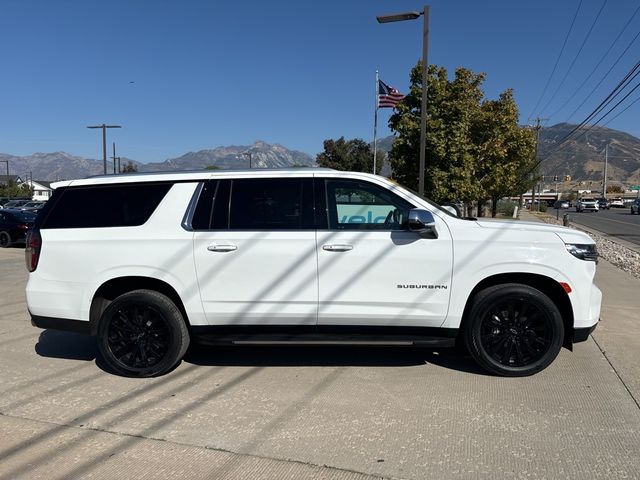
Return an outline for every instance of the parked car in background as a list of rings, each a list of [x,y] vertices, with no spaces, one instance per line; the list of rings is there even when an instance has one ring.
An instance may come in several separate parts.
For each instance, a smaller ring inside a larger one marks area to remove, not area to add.
[[[25,243],[26,235],[27,231],[33,226],[36,216],[33,212],[7,209],[3,209],[0,213],[0,248],[6,248],[18,243]]]
[[[33,201],[27,203],[20,207],[20,210],[25,211],[29,211],[37,214],[44,206],[46,202],[40,201]]]
[[[26,203],[19,208],[22,210],[27,210],[35,208],[42,208],[42,207],[45,203],[46,202],[38,201],[32,201]]]
[[[615,198],[610,201],[610,206],[616,208],[623,208],[624,206],[624,202],[622,198]]]
[[[559,200],[554,203],[553,207],[557,209],[568,209],[570,205],[568,201],[560,200]]]
[[[576,212],[581,213],[586,211],[591,212],[598,212],[599,208],[598,203],[595,199],[591,198],[582,198],[577,201],[576,206]]]
[[[640,214],[640,199],[635,199],[631,204],[631,209],[630,213],[633,215],[634,214]]]
[[[610,202],[605,198],[599,198],[598,200],[597,198],[598,205],[600,210],[606,210],[610,209]]]
[[[11,200],[4,204],[4,208],[7,209],[14,209],[19,208],[26,204],[30,202],[32,200],[26,200],[22,199],[24,200]]]

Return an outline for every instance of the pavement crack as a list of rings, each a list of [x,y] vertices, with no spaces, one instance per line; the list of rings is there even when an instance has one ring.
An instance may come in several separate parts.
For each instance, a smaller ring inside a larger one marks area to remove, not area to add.
[[[598,348],[622,384],[634,402],[637,408],[640,410],[640,402],[636,398],[623,379],[617,369],[614,365],[604,349],[601,346],[596,339],[592,334],[591,337]]]
[[[26,420],[41,424],[84,431],[92,431],[98,433],[109,434],[125,438],[131,438],[156,442],[162,442],[173,445],[191,448],[200,448],[205,450],[227,454],[240,457],[244,457],[270,461],[281,463],[291,463],[309,467],[353,474],[377,480],[406,480],[401,477],[389,476],[383,476],[376,474],[345,468],[299,460],[285,458],[281,458],[255,454],[238,452],[222,448],[203,445],[199,445],[175,441],[157,437],[126,433],[95,427],[83,426],[55,422],[8,414],[0,411],[0,417],[5,417],[20,420]]]

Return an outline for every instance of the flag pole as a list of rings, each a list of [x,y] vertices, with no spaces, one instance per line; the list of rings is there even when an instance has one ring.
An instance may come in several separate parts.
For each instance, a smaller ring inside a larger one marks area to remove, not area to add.
[[[375,103],[374,126],[374,142],[373,140],[374,145],[373,168],[373,174],[376,174],[377,158],[377,123],[378,101],[379,74],[378,70],[376,70],[375,85]]]

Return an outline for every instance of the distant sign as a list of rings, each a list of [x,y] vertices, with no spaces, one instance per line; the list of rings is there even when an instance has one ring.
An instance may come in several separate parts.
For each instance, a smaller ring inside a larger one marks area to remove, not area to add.
[[[640,185],[635,185],[630,187],[630,190],[634,190],[636,191],[640,190]]]

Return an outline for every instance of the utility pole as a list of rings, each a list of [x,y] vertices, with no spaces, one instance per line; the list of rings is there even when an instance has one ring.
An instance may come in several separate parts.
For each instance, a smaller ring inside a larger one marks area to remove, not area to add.
[[[252,152],[248,151],[250,152],[242,152],[241,155],[246,156],[249,158],[249,169],[252,169]]]
[[[608,156],[608,144],[606,144],[605,149],[605,159],[603,177],[603,186],[602,197],[606,199],[607,187],[607,178]]]
[[[113,155],[114,156],[110,157],[113,161],[113,172],[114,174],[119,173],[117,174],[121,173],[120,164],[121,157],[117,156],[116,155],[116,145],[114,141],[112,145],[113,147]],[[117,169],[116,166],[116,164],[117,165]],[[117,164],[116,163],[117,160]]]
[[[548,118],[543,118],[537,117],[535,120],[536,124],[533,128],[535,129],[536,133],[536,141],[535,148],[534,159],[537,163],[538,156],[539,134],[541,128],[541,122],[548,120]],[[531,212],[535,207],[535,191],[537,186],[537,179],[535,184],[532,188]],[[534,179],[537,175],[535,174],[538,172],[534,172]]]
[[[109,125],[103,124],[101,125],[93,126],[89,126],[86,128],[94,129],[101,128],[103,136],[103,158],[104,174],[107,175],[107,164],[106,141],[106,130],[109,128],[123,128],[118,125]]]

